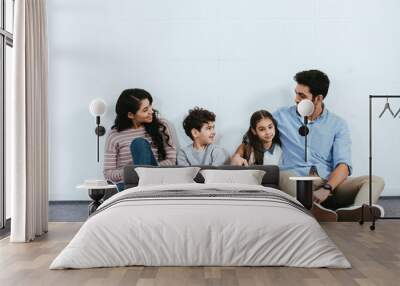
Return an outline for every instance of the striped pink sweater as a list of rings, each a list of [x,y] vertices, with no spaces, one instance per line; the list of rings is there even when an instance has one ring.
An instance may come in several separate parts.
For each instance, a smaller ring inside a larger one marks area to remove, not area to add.
[[[104,156],[104,167],[103,171],[105,179],[112,181],[115,183],[119,183],[123,181],[123,169],[125,166],[133,164],[130,146],[133,140],[141,137],[146,139],[151,143],[152,141],[150,136],[143,127],[136,129],[129,129],[119,132],[115,129],[112,129],[109,133],[105,143]],[[170,138],[169,143],[172,147],[165,143],[166,159],[158,163],[161,165],[176,165],[176,143],[174,142],[170,126],[166,120],[160,119],[160,120],[166,127],[166,132]],[[152,151],[157,161],[158,158],[158,151],[156,147],[152,145]]]

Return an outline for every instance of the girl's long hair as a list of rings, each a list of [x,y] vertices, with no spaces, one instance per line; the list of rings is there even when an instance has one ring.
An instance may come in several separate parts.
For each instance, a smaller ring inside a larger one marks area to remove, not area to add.
[[[253,152],[256,165],[263,165],[264,150],[263,143],[258,137],[257,135],[253,134],[252,129],[255,130],[258,122],[263,119],[270,119],[275,127],[275,135],[272,143],[281,146],[280,136],[277,121],[273,117],[271,113],[265,110],[260,110],[253,113],[250,120],[250,126],[243,138],[243,143],[245,146],[244,158],[249,161],[251,152]]]
[[[149,100],[150,104],[152,104],[153,100],[151,95],[146,90],[142,89],[134,88],[136,89],[127,89],[122,92],[117,101],[116,106],[116,113],[117,115],[112,129],[115,129],[119,132],[133,127],[133,122],[128,116],[129,111],[135,115],[140,108],[141,101],[145,99]],[[150,136],[152,140],[152,144],[157,147],[158,153],[158,161],[166,160],[165,141],[170,146],[169,142],[170,136],[166,132],[166,126],[159,120],[158,115],[158,111],[154,110],[152,122],[150,123],[144,123],[143,125],[146,131]]]

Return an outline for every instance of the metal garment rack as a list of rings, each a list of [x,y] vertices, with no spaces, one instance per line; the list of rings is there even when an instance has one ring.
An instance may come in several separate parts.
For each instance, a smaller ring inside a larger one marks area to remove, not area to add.
[[[370,229],[373,230],[375,229],[375,225],[376,219],[373,213],[371,208],[372,206],[372,107],[373,99],[383,99],[396,98],[400,98],[400,95],[369,95],[369,205],[368,205],[373,219],[372,220],[372,224],[370,225]],[[364,209],[365,205],[363,205],[362,208],[362,214],[360,222],[360,224],[363,224],[364,220],[363,216],[364,212]],[[381,219],[400,219],[400,217],[381,217],[383,218],[378,218]]]

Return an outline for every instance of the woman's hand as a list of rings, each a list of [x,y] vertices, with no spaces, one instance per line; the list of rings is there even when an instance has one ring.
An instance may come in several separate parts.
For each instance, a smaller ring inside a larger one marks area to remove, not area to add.
[[[231,165],[242,166],[248,166],[248,164],[247,160],[243,158],[237,154],[235,154],[231,159]]]

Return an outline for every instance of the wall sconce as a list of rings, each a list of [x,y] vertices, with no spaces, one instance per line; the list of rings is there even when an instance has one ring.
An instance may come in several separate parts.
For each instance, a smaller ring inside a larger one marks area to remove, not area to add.
[[[307,136],[309,132],[309,130],[307,126],[308,122],[308,116],[310,116],[314,111],[314,105],[311,100],[307,99],[303,99],[297,106],[297,110],[299,114],[303,117],[304,117],[304,123],[299,129],[299,133],[300,135],[305,137],[305,152],[304,159],[305,157],[305,162],[307,162]]]
[[[104,127],[100,125],[100,117],[104,115],[106,112],[107,107],[106,102],[99,98],[96,98],[90,102],[89,109],[90,113],[96,118],[96,122],[97,126],[95,129],[95,133],[97,136],[97,162],[99,162],[99,137],[104,135],[106,131]]]

